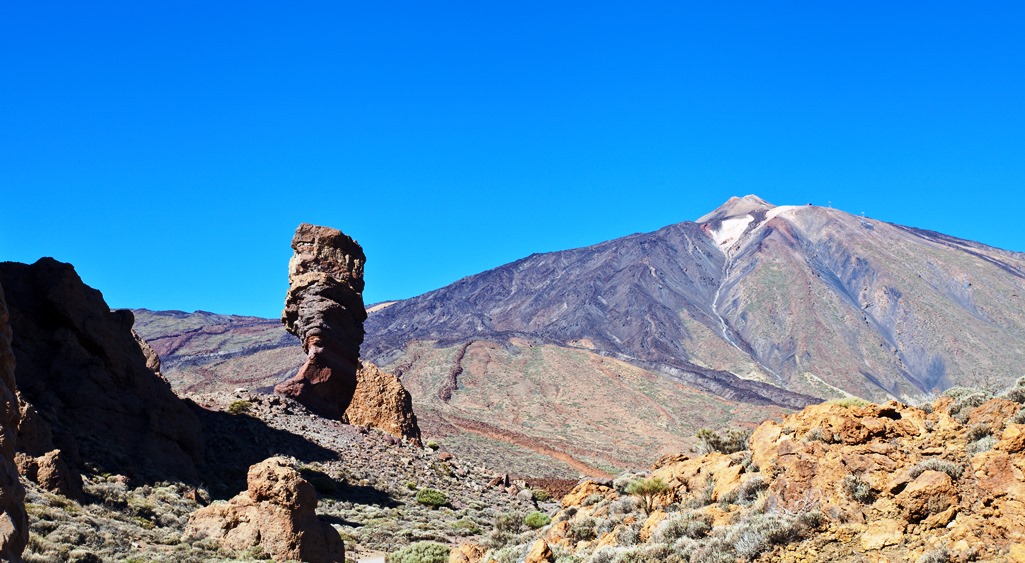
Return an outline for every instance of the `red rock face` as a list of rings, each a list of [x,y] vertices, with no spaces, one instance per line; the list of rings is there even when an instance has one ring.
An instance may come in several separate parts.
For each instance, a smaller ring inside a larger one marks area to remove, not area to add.
[[[275,391],[294,398],[318,415],[334,419],[341,419],[356,390],[360,348],[364,335],[363,324],[367,316],[362,297],[365,256],[358,243],[338,230],[303,223],[299,226],[292,241],[294,254],[289,264],[289,289],[281,319],[287,330],[299,338],[309,357],[295,377],[275,387]]]

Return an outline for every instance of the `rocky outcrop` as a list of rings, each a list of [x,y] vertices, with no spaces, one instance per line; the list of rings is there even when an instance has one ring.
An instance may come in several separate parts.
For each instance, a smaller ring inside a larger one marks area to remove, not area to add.
[[[20,561],[22,552],[28,541],[28,522],[24,503],[25,491],[19,480],[17,469],[14,462],[16,436],[20,413],[15,383],[16,361],[11,345],[12,337],[4,290],[0,283],[0,561]]]
[[[259,546],[274,560],[294,560],[312,563],[328,563],[345,562],[344,546],[337,531],[329,524],[320,520],[316,515],[317,497],[313,486],[302,478],[299,472],[284,458],[270,458],[251,467],[248,474],[248,489],[227,502],[220,502],[198,510],[191,517],[184,536],[193,540],[210,538],[218,541],[222,548],[229,550],[244,550]]]
[[[26,418],[20,428],[19,450],[37,459],[57,448],[72,471],[79,471],[85,462],[102,471],[157,478],[197,479],[202,435],[197,417],[148,366],[154,360],[147,358],[132,332],[133,317],[130,311],[111,311],[99,291],[84,285],[72,266],[45,257],[34,264],[0,263],[0,281],[6,291],[13,337],[12,346],[17,361],[16,376],[18,389],[24,398]]]
[[[60,450],[55,449],[39,457],[34,457],[22,452],[15,455],[19,473],[24,477],[37,484],[45,490],[77,500],[83,500],[82,480],[80,475],[69,467]]]
[[[308,355],[306,362],[295,377],[275,387],[276,392],[293,397],[315,413],[328,418],[341,419],[356,390],[360,347],[364,337],[363,323],[367,316],[362,296],[365,255],[358,243],[338,230],[304,223],[299,226],[291,242],[294,254],[289,264],[289,286],[282,321],[288,331],[298,337]]]
[[[895,402],[879,405],[843,401],[819,404],[759,426],[750,437],[749,450],[728,454],[714,452],[699,456],[666,456],[648,475],[616,480],[610,487],[585,480],[563,499],[563,509],[540,534],[549,546],[584,559],[603,553],[610,560],[847,561],[1008,561],[1025,552],[1025,479],[1025,407],[1015,401],[956,391],[921,409]],[[1006,397],[1025,401],[1024,379]],[[538,540],[523,544],[521,554],[541,546]],[[650,506],[635,497],[650,496]]]
[[[357,386],[352,400],[345,412],[345,416],[350,424],[376,428],[398,438],[405,438],[417,444],[421,444],[421,435],[413,409],[411,396],[394,375],[383,371],[372,363],[364,362],[357,373]]]

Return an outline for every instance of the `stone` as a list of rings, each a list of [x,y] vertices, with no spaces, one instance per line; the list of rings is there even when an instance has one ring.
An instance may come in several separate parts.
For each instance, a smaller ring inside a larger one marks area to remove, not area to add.
[[[889,546],[899,544],[903,538],[904,525],[898,521],[890,519],[882,519],[869,524],[867,529],[861,534],[861,545],[864,550],[877,550]]]
[[[20,561],[22,553],[28,541],[29,531],[28,519],[24,503],[25,491],[20,481],[14,459],[18,424],[21,416],[16,385],[16,363],[12,343],[13,338],[4,287],[0,283],[0,561]]]
[[[482,546],[475,544],[461,544],[450,552],[449,563],[479,563],[483,558],[485,551]]]
[[[536,563],[551,562],[554,558],[554,554],[550,547],[544,539],[538,539],[533,544],[525,559],[524,563]]]
[[[130,310],[112,311],[98,291],[84,284],[71,265],[44,257],[32,265],[9,262],[0,263],[0,281],[6,293],[13,337],[11,346],[17,361],[15,374],[19,393],[31,406],[33,420],[27,421],[19,449],[36,458],[58,448],[66,464],[79,473],[86,462],[101,471],[158,479],[198,480],[203,449],[202,430],[197,416],[174,393],[169,384],[146,366],[149,361],[132,332],[134,317]]]
[[[1025,544],[1012,544],[1009,549],[1009,560],[1015,563],[1025,563]]]
[[[918,522],[934,514],[940,513],[957,504],[958,500],[957,491],[949,475],[943,472],[930,470],[924,472],[915,479],[896,497],[898,504],[903,507],[904,517],[910,522]]]
[[[81,476],[70,468],[60,450],[56,449],[38,457],[33,457],[24,453],[18,453],[16,458],[19,471],[23,477],[38,484],[42,489],[74,499],[79,500],[84,499]]]
[[[356,391],[360,347],[364,337],[363,323],[367,317],[362,295],[364,287],[363,271],[366,258],[360,244],[339,230],[303,223],[298,227],[292,240],[293,256],[289,263],[289,284],[282,321],[289,332],[299,338],[308,356],[297,375],[275,387],[276,392],[294,398],[316,414],[328,418],[341,420]]]
[[[343,415],[349,424],[376,428],[397,438],[407,440],[418,445],[422,443],[421,435],[413,409],[411,396],[395,375],[383,371],[371,362],[362,362],[356,374],[357,382],[353,397]]]
[[[249,469],[247,479],[248,489],[226,502],[216,503],[198,510],[190,517],[184,536],[191,540],[214,539],[226,550],[243,550],[259,546],[274,560],[296,560],[312,563],[339,563],[345,561],[343,543],[337,531],[328,523],[320,520],[316,513],[317,499],[315,490],[285,458],[274,457],[254,465]]]

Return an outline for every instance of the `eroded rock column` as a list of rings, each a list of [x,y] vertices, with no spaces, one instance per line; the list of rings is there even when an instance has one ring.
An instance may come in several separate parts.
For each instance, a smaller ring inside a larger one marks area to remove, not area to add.
[[[293,256],[289,263],[289,285],[282,321],[288,331],[298,337],[308,355],[306,362],[295,377],[276,386],[275,391],[294,398],[318,415],[340,420],[351,401],[356,388],[359,365],[359,349],[364,337],[363,323],[367,315],[362,297],[365,255],[357,242],[337,229],[302,223],[292,239]]]

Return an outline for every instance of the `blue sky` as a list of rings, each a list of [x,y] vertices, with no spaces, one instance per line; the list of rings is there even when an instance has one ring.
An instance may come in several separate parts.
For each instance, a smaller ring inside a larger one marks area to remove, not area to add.
[[[291,233],[302,220],[340,228],[360,241],[368,254],[366,302],[408,297],[535,252],[576,247],[699,217],[733,195],[756,194],[776,204],[827,203],[848,211],[1025,251],[1025,226],[1019,210],[1025,179],[1025,10],[1020,2],[883,2],[636,3],[468,2],[52,2],[6,2],[0,15],[0,260],[33,261],[46,254],[75,264],[85,281],[103,291],[110,305],[277,316],[285,294]]]

